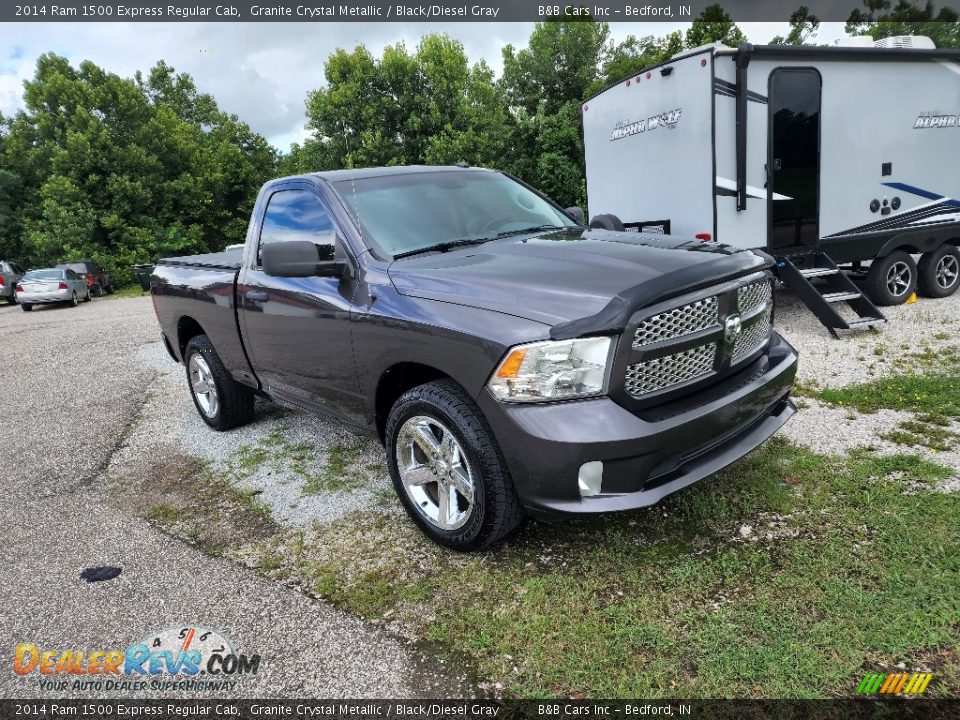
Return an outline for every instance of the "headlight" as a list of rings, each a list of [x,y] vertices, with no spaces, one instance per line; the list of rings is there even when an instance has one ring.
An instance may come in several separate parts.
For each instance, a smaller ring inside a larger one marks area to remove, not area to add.
[[[488,382],[488,387],[500,401],[541,401],[576,398],[600,395],[606,392],[612,344],[610,336],[562,341],[545,341],[516,346],[509,351]]]

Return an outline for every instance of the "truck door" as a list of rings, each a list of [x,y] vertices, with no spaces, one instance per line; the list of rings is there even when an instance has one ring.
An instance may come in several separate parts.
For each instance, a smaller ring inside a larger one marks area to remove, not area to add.
[[[768,99],[769,117],[768,196],[769,237],[768,244],[771,250],[804,246],[817,246],[819,242],[819,205],[821,78],[817,70],[810,68],[777,68],[770,74]]]
[[[304,184],[283,186],[270,195],[259,225],[256,252],[248,252],[237,288],[242,337],[255,372],[268,392],[279,399],[331,414],[354,424],[362,423],[358,386],[351,342],[351,312],[355,283],[346,278],[322,277],[293,278],[267,276],[260,265],[263,245],[294,240],[307,240],[334,247],[338,256],[345,251],[333,217],[314,187]]]

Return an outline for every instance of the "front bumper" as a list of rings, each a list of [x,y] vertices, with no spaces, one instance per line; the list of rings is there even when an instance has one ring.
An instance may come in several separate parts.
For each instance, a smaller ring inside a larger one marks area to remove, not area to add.
[[[786,423],[796,410],[789,397],[797,366],[797,352],[775,332],[766,353],[740,372],[676,402],[634,414],[608,398],[530,405],[500,403],[484,390],[478,400],[498,440],[522,502],[532,514],[543,517],[624,510],[652,505],[667,495],[716,472],[753,450]],[[582,463],[601,460],[604,465],[600,495],[581,497],[577,478]]]
[[[17,293],[17,301],[24,304],[36,304],[66,302],[72,299],[72,290],[67,289],[41,293]]]

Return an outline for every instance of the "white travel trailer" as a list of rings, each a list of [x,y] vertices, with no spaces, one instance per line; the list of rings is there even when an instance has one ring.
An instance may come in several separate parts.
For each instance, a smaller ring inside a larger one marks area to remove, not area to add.
[[[716,45],[697,48],[622,81],[582,105],[589,209],[593,226],[669,233],[766,251],[777,258],[780,275],[832,332],[884,321],[876,306],[903,303],[915,291],[938,298],[954,293],[960,280],[960,50],[937,50],[928,38],[907,37],[835,47]],[[847,273],[864,273],[867,299]]]

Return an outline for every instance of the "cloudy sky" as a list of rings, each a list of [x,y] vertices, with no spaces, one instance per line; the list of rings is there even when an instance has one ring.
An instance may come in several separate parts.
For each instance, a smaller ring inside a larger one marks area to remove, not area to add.
[[[32,77],[37,56],[50,50],[68,58],[75,65],[88,58],[111,72],[129,77],[137,69],[146,70],[162,58],[179,71],[191,73],[200,89],[213,95],[222,109],[236,114],[283,151],[304,138],[304,102],[307,91],[323,85],[323,61],[337,47],[351,48],[361,42],[378,55],[384,46],[403,40],[411,48],[425,32],[446,32],[462,42],[472,62],[483,58],[498,73],[502,69],[501,48],[508,43],[523,47],[533,27],[533,23],[453,23],[449,25],[413,23],[228,23],[51,23],[0,23],[0,112],[8,116],[22,106],[22,80]],[[680,23],[613,23],[610,28],[617,41],[629,35],[660,35],[687,25]],[[760,43],[787,31],[787,23],[740,23],[751,42]],[[829,42],[843,35],[843,23],[823,23],[818,40]]]

